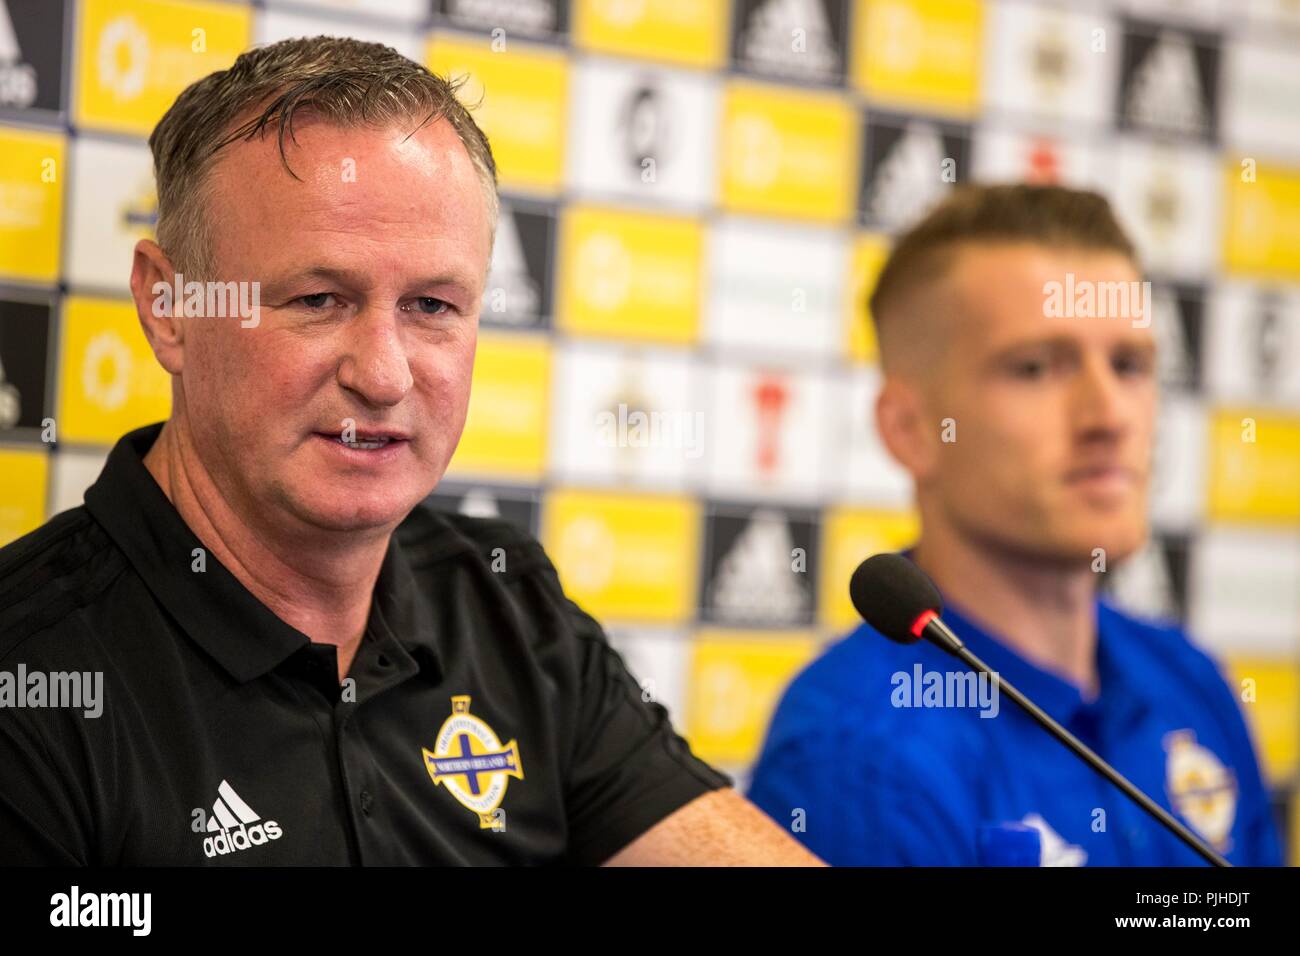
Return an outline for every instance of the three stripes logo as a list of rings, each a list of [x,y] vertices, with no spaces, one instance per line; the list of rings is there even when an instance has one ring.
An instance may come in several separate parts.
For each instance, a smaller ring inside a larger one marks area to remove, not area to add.
[[[273,820],[263,821],[233,789],[224,778],[218,788],[218,795],[206,824],[207,835],[203,842],[204,855],[209,858],[222,856],[279,839],[282,834],[279,824]]]
[[[37,98],[37,77],[32,65],[24,61],[8,4],[0,0],[0,106],[29,107]]]

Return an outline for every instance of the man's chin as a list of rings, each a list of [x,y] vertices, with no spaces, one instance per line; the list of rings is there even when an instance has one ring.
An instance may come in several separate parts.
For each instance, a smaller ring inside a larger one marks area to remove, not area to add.
[[[1064,560],[1086,566],[1095,571],[1109,570],[1141,549],[1147,538],[1147,525],[1143,522],[1117,527],[1093,526],[1059,536],[1052,551]]]
[[[981,536],[998,551],[1045,569],[1050,567],[1062,571],[1106,571],[1138,551],[1146,543],[1147,525],[1144,519],[1111,520],[1103,522],[1088,520],[1082,515],[1078,521],[1062,521],[1059,512],[1054,520],[1036,524],[1015,526],[1011,522],[985,527]]]
[[[319,495],[307,500],[300,500],[297,510],[305,522],[322,530],[344,532],[358,532],[392,530],[414,509],[420,499],[413,500],[386,493],[371,497]]]

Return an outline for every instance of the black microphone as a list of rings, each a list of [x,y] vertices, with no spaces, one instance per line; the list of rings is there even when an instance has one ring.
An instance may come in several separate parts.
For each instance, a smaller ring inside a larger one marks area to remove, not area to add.
[[[996,683],[1000,692],[1007,695],[1041,726],[1210,863],[1220,867],[1231,867],[1230,863],[1206,844],[1185,826],[975,656],[941,619],[942,603],[938,590],[925,573],[901,554],[881,553],[866,559],[853,574],[850,584],[850,596],[855,607],[867,623],[884,636],[899,643],[910,644],[924,638],[965,663],[977,672],[989,675]]]

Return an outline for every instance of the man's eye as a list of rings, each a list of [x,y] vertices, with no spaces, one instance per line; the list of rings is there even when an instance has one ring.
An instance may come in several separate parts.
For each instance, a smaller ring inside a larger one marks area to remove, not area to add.
[[[420,297],[415,300],[419,312],[428,315],[439,315],[451,310],[452,306],[444,300],[432,297]]]
[[[1137,377],[1144,377],[1154,373],[1154,362],[1146,355],[1119,355],[1113,361],[1113,366],[1116,372],[1122,375]]]
[[[1039,359],[1013,361],[1010,366],[1011,373],[1014,377],[1024,379],[1034,379],[1041,378],[1048,370],[1048,363]]]
[[[330,305],[326,300],[332,299],[333,294],[329,293],[317,293],[299,297],[299,301],[308,308],[314,310],[322,309]]]

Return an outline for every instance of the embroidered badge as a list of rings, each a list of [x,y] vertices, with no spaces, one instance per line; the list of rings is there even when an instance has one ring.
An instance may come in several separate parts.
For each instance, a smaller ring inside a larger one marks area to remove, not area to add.
[[[1235,776],[1212,751],[1197,743],[1193,730],[1183,729],[1166,734],[1163,743],[1168,753],[1166,787],[1173,809],[1222,853],[1227,851],[1228,838],[1234,821],[1237,802],[1237,787]]]
[[[437,735],[434,749],[422,748],[426,768],[434,784],[444,786],[458,802],[478,816],[481,829],[493,828],[497,821],[495,813],[504,798],[510,776],[524,780],[517,741],[511,740],[504,746],[490,726],[470,713],[470,695],[452,696],[452,713],[443,723]]]

